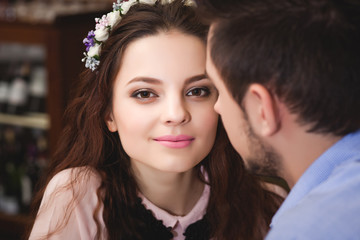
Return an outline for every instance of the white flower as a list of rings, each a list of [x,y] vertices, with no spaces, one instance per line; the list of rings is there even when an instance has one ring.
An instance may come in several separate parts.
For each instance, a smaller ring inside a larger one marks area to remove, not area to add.
[[[172,0],[161,0],[161,4],[169,4],[174,1]]]
[[[185,0],[185,4],[184,5],[192,7],[196,7],[196,2],[193,0]]]
[[[95,22],[97,23],[96,26],[95,30],[96,28],[96,30],[100,29],[104,29],[109,25],[108,20],[106,15],[103,15],[102,18],[95,18]]]
[[[87,51],[87,56],[89,57],[93,57],[101,55],[100,54],[100,46],[102,45],[96,44],[94,46],[90,47],[88,53]]]
[[[141,0],[138,2],[145,4],[154,5],[157,0]]]
[[[126,14],[132,5],[136,4],[137,1],[135,0],[130,0],[126,2],[122,2],[121,5],[121,10],[122,8],[121,14],[124,15]]]
[[[112,27],[118,23],[121,19],[120,12],[118,11],[113,11],[107,14],[108,24]]]
[[[105,29],[100,28],[102,29],[98,29],[94,31],[95,37],[95,39],[98,41],[102,41],[100,42],[107,40],[109,35],[109,33],[108,28],[103,28]]]

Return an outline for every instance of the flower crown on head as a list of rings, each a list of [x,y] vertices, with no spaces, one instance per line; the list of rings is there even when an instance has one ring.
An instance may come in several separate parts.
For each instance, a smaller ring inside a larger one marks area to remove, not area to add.
[[[85,62],[85,67],[90,69],[94,71],[100,63],[100,49],[103,42],[107,40],[112,29],[116,24],[120,22],[121,18],[126,14],[132,5],[139,3],[144,4],[153,5],[159,0],[116,0],[118,1],[113,3],[113,11],[108,13],[100,18],[95,18],[96,25],[94,30],[89,31],[87,37],[83,41],[86,47],[86,52],[84,52],[84,57],[81,62]],[[186,0],[184,5],[194,5],[193,0]],[[161,3],[170,3],[174,0],[162,0]]]

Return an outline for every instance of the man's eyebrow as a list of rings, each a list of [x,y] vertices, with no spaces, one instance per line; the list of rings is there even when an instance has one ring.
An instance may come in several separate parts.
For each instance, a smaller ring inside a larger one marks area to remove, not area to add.
[[[138,82],[142,82],[159,85],[162,84],[162,81],[158,79],[149,77],[143,77],[139,76],[141,77],[136,77],[129,81],[127,84],[128,85],[132,83]],[[185,80],[185,84],[189,84],[194,82],[199,81],[203,79],[207,79],[207,75],[205,74],[201,74],[197,75],[190,77]]]

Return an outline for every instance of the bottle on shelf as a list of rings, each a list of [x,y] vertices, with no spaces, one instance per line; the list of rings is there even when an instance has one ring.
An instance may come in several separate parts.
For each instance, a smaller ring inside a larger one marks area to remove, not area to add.
[[[4,135],[5,126],[1,124],[0,125],[0,211],[4,208],[3,203],[5,196],[5,190],[6,178],[4,168],[5,170],[5,151],[4,147],[5,143],[5,133]]]
[[[10,126],[3,126],[3,153],[1,165],[2,165],[1,171],[3,190],[2,197],[0,200],[1,211],[5,212],[9,214],[16,214],[20,212],[20,203],[19,199],[21,198],[21,184],[20,180],[21,174],[21,163],[23,156],[22,142],[18,140],[20,140],[22,129],[18,127]]]
[[[9,89],[10,81],[8,71],[8,64],[4,63],[3,62],[0,66],[0,113],[4,113],[6,111],[8,102]]]
[[[39,65],[37,66],[32,68],[29,87],[29,103],[28,112],[31,113],[45,113],[46,111],[46,107],[47,85],[47,76],[45,67],[43,65]]]
[[[14,7],[15,0],[2,0],[0,3],[0,20],[11,22],[15,20],[16,20],[16,10]]]
[[[28,213],[34,190],[36,184],[42,175],[47,165],[48,154],[47,131],[42,129],[19,127],[20,126],[0,125],[0,208],[0,212],[11,214]]]
[[[28,101],[29,81],[30,68],[30,64],[28,63],[22,63],[24,64],[19,64],[17,68],[10,84],[8,100],[7,111],[8,114],[16,114],[20,115],[21,114],[25,114]]]

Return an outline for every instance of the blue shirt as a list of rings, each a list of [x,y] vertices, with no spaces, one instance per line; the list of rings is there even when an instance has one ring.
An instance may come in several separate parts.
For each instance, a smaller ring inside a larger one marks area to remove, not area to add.
[[[318,239],[329,239],[348,240],[360,239],[360,131],[347,135],[322,154],[304,173],[297,182],[280,208],[273,218],[270,231],[266,238],[267,240]]]

